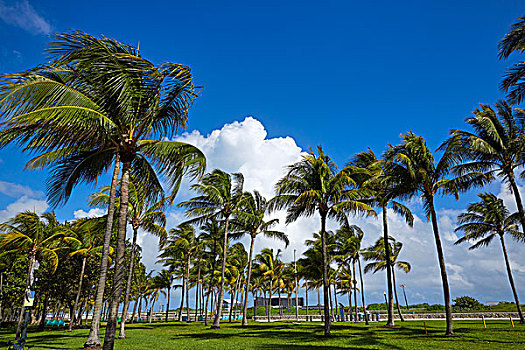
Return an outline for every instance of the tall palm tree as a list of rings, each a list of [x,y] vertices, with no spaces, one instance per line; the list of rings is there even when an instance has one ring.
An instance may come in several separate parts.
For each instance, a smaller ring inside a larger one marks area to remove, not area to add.
[[[138,231],[139,229],[159,237],[159,245],[163,245],[167,237],[165,228],[166,222],[166,217],[164,211],[166,207],[171,201],[171,197],[164,197],[152,198],[146,193],[146,189],[132,175],[129,185],[129,199],[127,219],[129,224],[133,230],[133,234],[130,261],[124,301],[120,326],[119,339],[125,339],[125,324],[128,311],[133,273]],[[105,205],[109,205],[110,197],[110,186],[104,186],[101,192],[94,193],[90,197],[89,206]],[[119,201],[117,201],[117,208],[119,205]]]
[[[278,219],[273,219],[266,221],[264,219],[267,209],[267,201],[257,190],[252,193],[245,193],[245,199],[242,208],[237,212],[236,219],[238,235],[236,234],[232,235],[233,239],[242,234],[246,234],[250,236],[250,247],[248,261],[248,267],[246,283],[248,286],[250,283],[252,271],[253,251],[255,240],[258,235],[262,235],[266,237],[277,239],[285,243],[286,248],[289,243],[287,235],[281,231],[271,230],[279,221]],[[246,288],[243,306],[243,313],[242,326],[247,326],[247,309],[249,288]]]
[[[367,273],[371,271],[374,273],[387,269],[387,260],[388,262],[384,241],[382,237],[377,240],[375,244],[365,250],[361,255],[365,261],[372,261],[365,266],[364,272]],[[395,274],[395,267],[407,273],[411,270],[411,265],[405,261],[397,261],[403,245],[401,242],[397,242],[393,237],[389,237],[390,255],[390,263],[392,270],[392,274],[393,286],[398,313],[401,321],[404,321],[401,311],[397,293],[397,288]]]
[[[507,183],[514,196],[520,217],[521,227],[525,232],[525,213],[520,193],[515,178],[515,171],[524,166],[525,138],[525,111],[518,108],[512,108],[506,101],[499,101],[496,105],[496,110],[489,106],[481,104],[479,109],[474,110],[472,117],[466,118],[466,123],[472,126],[473,132],[454,129],[450,131],[451,137],[441,147],[453,147],[458,164],[453,168],[454,173],[468,186],[481,186],[499,177]]]
[[[455,155],[452,144],[444,148],[441,158],[436,161],[431,151],[427,146],[423,137],[409,133],[401,135],[402,143],[388,149],[384,157],[389,161],[390,181],[398,182],[410,188],[409,195],[405,194],[404,197],[420,195],[427,218],[431,221],[433,230],[441,276],[443,288],[446,318],[446,336],[453,335],[453,328],[449,286],[444,256],[434,202],[435,196],[441,194],[451,194],[458,198],[458,191],[464,189],[461,183],[447,178],[453,164]]]
[[[58,34],[50,52],[54,59],[51,65],[6,78],[1,84],[0,95],[3,113],[9,118],[4,124],[5,129],[0,136],[0,146],[13,142],[24,145],[26,150],[44,153],[29,165],[33,168],[52,166],[51,177],[48,187],[49,196],[57,204],[67,198],[73,186],[80,182],[93,181],[108,168],[116,157],[122,165],[121,193],[114,280],[111,296],[110,315],[105,338],[105,349],[113,349],[118,307],[124,275],[123,262],[127,207],[129,173],[135,174],[148,188],[147,193],[154,195],[160,192],[162,187],[156,172],[164,177],[172,195],[178,190],[183,175],[187,173],[198,177],[204,170],[204,155],[194,146],[174,141],[157,141],[171,138],[179,129],[185,127],[189,108],[196,96],[189,68],[180,64],[168,63],[158,66],[142,58],[136,48],[107,38],[99,39],[80,32]],[[101,307],[104,283],[99,282],[94,320],[86,346],[99,346],[97,304]],[[110,219],[106,235],[110,235]]]
[[[466,241],[471,242],[475,242],[469,249],[476,249],[490,244],[493,239],[497,236],[499,237],[505,261],[508,277],[516,304],[521,324],[525,323],[513,277],[509,259],[503,235],[508,234],[517,239],[523,240],[523,233],[519,231],[517,224],[518,222],[518,217],[517,213],[511,215],[509,211],[505,206],[503,200],[490,193],[477,194],[481,201],[470,204],[467,209],[467,213],[463,213],[458,216],[458,223],[460,224],[455,231],[463,231],[465,235],[454,243],[459,244]]]
[[[72,316],[69,324],[68,331],[71,332],[73,327],[77,322],[74,316],[78,307],[81,293],[83,285],[83,281],[86,264],[88,260],[102,255],[103,246],[102,243],[102,237],[100,233],[103,228],[104,222],[99,218],[90,218],[86,219],[80,219],[64,227],[64,232],[69,233],[69,236],[76,237],[79,243],[73,249],[69,256],[78,256],[82,257],[82,263],[79,278],[78,288],[73,308],[71,312]],[[111,246],[109,252],[110,255],[114,252]]]
[[[216,169],[203,177],[200,183],[194,184],[191,188],[200,195],[189,200],[179,204],[180,207],[187,207],[186,215],[193,218],[190,222],[203,223],[210,219],[224,220],[224,237],[222,253],[221,279],[220,283],[218,301],[218,309],[211,329],[220,329],[220,320],[222,316],[222,302],[224,298],[225,274],[228,246],[228,233],[230,220],[237,212],[241,206],[243,199],[243,187],[244,179],[243,175],[239,173],[231,175],[219,169]]]
[[[268,290],[269,294],[268,303],[268,311],[267,315],[268,319],[268,322],[270,322],[271,307],[271,300],[273,295],[276,290],[281,288],[284,284],[281,277],[284,264],[280,259],[281,255],[281,251],[279,248],[274,255],[274,250],[271,248],[263,248],[260,253],[255,256],[256,266],[262,273],[263,276],[267,279],[268,283]]]
[[[506,92],[511,103],[516,104],[520,104],[525,96],[525,84],[524,80],[525,74],[525,62],[519,62],[508,69],[500,86]],[[525,45],[525,15],[521,15],[518,19],[512,26],[510,30],[499,43],[498,48],[499,49],[498,56],[500,60],[508,58],[513,52],[523,53]]]
[[[363,212],[369,215],[375,215],[374,210],[362,200],[369,195],[369,190],[357,188],[357,183],[349,174],[349,169],[338,170],[331,158],[324,154],[322,147],[318,146],[318,156],[311,149],[300,161],[289,166],[287,174],[276,183],[276,196],[270,203],[270,209],[287,209],[286,224],[295,221],[302,216],[311,216],[317,212],[320,216],[321,222],[321,235],[323,263],[324,320],[324,336],[330,336],[330,323],[328,271],[326,243],[326,220],[331,218],[343,223],[346,219],[346,212]]]
[[[169,231],[169,237],[165,247],[162,250],[160,254],[160,262],[165,261],[165,258],[170,259],[173,255],[177,256],[179,251],[182,251],[182,256],[184,260],[185,258],[184,267],[183,284],[185,288],[187,316],[187,320],[189,323],[189,275],[190,267],[193,255],[197,250],[199,250],[202,243],[196,234],[194,227],[189,224],[182,224]]]
[[[25,286],[25,293],[29,291],[32,281],[32,272],[35,261],[48,261],[51,265],[53,273],[56,269],[59,261],[58,250],[66,248],[68,244],[79,243],[77,239],[68,235],[58,221],[54,213],[45,213],[40,216],[34,212],[26,211],[18,214],[6,222],[0,225],[0,249],[2,256],[14,253],[28,255],[29,261]],[[17,338],[19,337],[23,319],[23,313],[24,307],[22,306],[19,316],[16,334]]]
[[[390,207],[396,213],[402,216],[411,228],[413,225],[413,217],[410,210],[406,206],[395,200],[409,189],[405,185],[407,181],[390,181],[388,170],[389,168],[384,159],[378,159],[372,150],[368,150],[357,154],[349,164],[366,170],[366,172],[357,174],[361,185],[371,189],[373,191],[372,202],[382,210],[383,230],[383,240],[388,240],[388,227],[387,208]],[[394,311],[393,298],[393,272],[390,265],[386,265],[386,271],[388,296],[387,327],[395,326],[393,316]],[[387,245],[386,256],[386,261],[390,260],[391,251]]]
[[[366,309],[365,296],[364,281],[362,273],[360,258],[361,258],[361,246],[364,235],[363,229],[356,225],[351,225],[345,223],[336,231],[334,245],[334,254],[335,260],[339,262],[342,267],[346,267],[350,272],[350,265],[352,266],[352,270],[354,288],[355,310],[356,313],[355,318],[357,321],[357,282],[355,270],[355,265],[357,262],[360,281],[361,300],[364,314],[365,323],[368,325],[369,322]]]

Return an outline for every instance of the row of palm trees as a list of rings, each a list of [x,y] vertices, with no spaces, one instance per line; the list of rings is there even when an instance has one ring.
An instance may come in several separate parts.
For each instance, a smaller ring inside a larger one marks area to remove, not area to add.
[[[148,203],[163,203],[165,185],[172,201],[185,174],[201,180],[192,186],[197,196],[180,204],[188,216],[187,224],[207,225],[212,218],[219,222],[223,237],[216,246],[220,268],[216,304],[223,300],[226,284],[229,236],[239,231],[237,221],[254,223],[256,217],[242,214],[248,206],[241,173],[231,175],[217,169],[201,178],[205,168],[205,156],[193,145],[168,140],[187,125],[188,111],[197,94],[189,67],[173,63],[166,63],[158,66],[143,58],[138,49],[108,38],[99,39],[81,32],[55,34],[55,40],[48,50],[51,59],[48,63],[22,73],[4,75],[0,83],[0,148],[14,143],[35,156],[26,166],[33,169],[50,168],[47,190],[49,201],[56,206],[67,201],[76,185],[95,181],[108,170],[113,169],[111,184],[106,190],[108,211],[101,253],[100,272],[91,327],[86,346],[100,346],[99,328],[109,263],[111,234],[117,217],[113,278],[109,300],[109,315],[103,349],[113,349],[117,322],[118,310],[126,277],[125,266],[126,230],[132,205],[130,201],[130,178],[141,188]],[[452,130],[450,137],[438,149],[440,157],[436,158],[422,137],[411,133],[404,134],[400,144],[391,146],[379,158],[370,150],[355,156],[341,171],[319,146],[316,155],[312,150],[298,162],[289,166],[285,176],[276,183],[276,196],[268,201],[266,211],[286,210],[286,224],[317,213],[320,218],[320,247],[324,305],[325,335],[330,335],[329,299],[330,277],[327,220],[336,220],[342,227],[350,227],[351,216],[355,214],[376,215],[374,207],[383,210],[383,242],[389,242],[387,207],[391,208],[412,224],[412,214],[400,201],[417,196],[421,198],[427,217],[432,224],[442,281],[447,321],[446,335],[453,334],[450,296],[445,261],[434,202],[437,195],[453,195],[457,198],[460,192],[485,185],[497,179],[506,182],[514,195],[518,211],[517,218],[525,232],[525,215],[514,173],[523,166],[524,111],[501,100],[495,107],[481,105],[467,121],[472,131]],[[522,48],[525,17],[521,17],[500,44],[500,57],[505,58]],[[525,94],[521,80],[524,74],[520,63],[511,68],[502,85],[509,93],[509,103],[519,103]],[[393,325],[393,273],[391,264],[386,264],[389,300],[388,325]],[[220,327],[222,308],[218,306],[212,328]],[[385,259],[391,261],[390,244],[385,244]],[[185,246],[173,241],[169,246]],[[186,262],[186,277],[190,265]],[[246,230],[254,238],[254,231]]]

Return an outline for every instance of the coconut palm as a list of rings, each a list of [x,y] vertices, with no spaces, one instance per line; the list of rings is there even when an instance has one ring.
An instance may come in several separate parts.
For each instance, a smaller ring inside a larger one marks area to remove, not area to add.
[[[145,188],[132,176],[129,185],[129,199],[127,219],[133,230],[131,253],[126,289],[123,307],[122,311],[122,315],[127,315],[129,302],[134,265],[134,259],[137,242],[138,230],[140,229],[159,238],[159,245],[163,245],[167,237],[165,228],[166,222],[166,217],[164,211],[166,207],[171,201],[171,197],[162,197],[153,200],[145,191]],[[110,186],[104,186],[101,192],[91,194],[89,204],[90,206],[109,205],[110,197]],[[126,317],[122,317],[120,325],[119,339],[125,339],[125,327]],[[117,208],[119,205],[119,201],[117,201]]]
[[[364,235],[364,233],[360,227],[356,225],[350,225],[345,222],[336,232],[334,246],[334,254],[336,261],[340,262],[341,266],[347,267],[350,271],[350,264],[352,267],[352,272],[354,289],[355,319],[357,322],[357,282],[355,268],[355,264],[357,263],[359,272],[360,282],[361,298],[365,322],[367,324],[369,323],[366,309],[364,283],[362,272],[360,259],[361,257],[361,245]]]
[[[203,224],[209,219],[224,220],[224,236],[223,241],[221,275],[218,300],[221,305],[224,297],[225,274],[228,246],[228,233],[230,220],[237,212],[241,206],[243,201],[243,187],[244,179],[243,175],[239,173],[231,175],[219,169],[216,169],[203,177],[200,183],[194,184],[191,188],[200,195],[189,200],[179,204],[180,207],[187,207],[186,215],[193,218],[191,222]],[[220,321],[222,314],[222,306],[218,305],[217,312],[211,329],[220,329]]]
[[[525,62],[519,62],[508,69],[500,86],[506,92],[511,103],[516,104],[520,104],[525,96],[525,86],[524,82],[525,72]],[[513,52],[523,53],[525,45],[525,15],[523,15],[518,18],[517,22],[512,25],[510,30],[499,43],[498,48],[499,49],[498,56],[500,60],[508,58]]]
[[[105,350],[113,348],[118,308],[124,275],[123,264],[129,173],[135,174],[148,189],[147,194],[157,195],[162,189],[157,173],[164,177],[172,195],[176,193],[184,174],[188,172],[197,177],[204,169],[204,155],[193,146],[175,141],[157,141],[170,138],[181,128],[185,127],[189,108],[196,95],[189,67],[167,62],[159,67],[141,57],[137,49],[107,38],[100,39],[78,32],[57,34],[57,40],[49,51],[54,58],[52,65],[9,77],[2,82],[0,94],[3,112],[8,118],[4,124],[5,129],[0,136],[0,145],[14,142],[25,146],[26,151],[45,152],[29,165],[36,168],[52,165],[51,177],[48,187],[49,197],[57,204],[67,198],[73,186],[81,182],[93,181],[103,172],[107,170],[116,156],[122,164],[121,193],[114,280],[111,296],[110,314],[105,339]],[[93,326],[86,346],[99,345],[97,308],[96,306]],[[104,283],[99,282],[96,305],[101,305]],[[110,231],[112,220],[108,220],[108,236]]]
[[[441,158],[435,160],[423,137],[410,133],[401,135],[402,143],[395,146],[390,146],[385,155],[385,159],[389,161],[390,178],[394,183],[398,182],[411,189],[404,197],[420,195],[427,218],[432,224],[443,288],[446,318],[446,336],[453,335],[453,328],[449,286],[443,250],[439,231],[438,220],[434,204],[435,196],[441,194],[451,194],[458,198],[458,191],[464,189],[463,185],[455,180],[451,180],[447,178],[452,166],[456,155],[451,144],[444,148]]]
[[[26,211],[16,215],[5,223],[0,225],[0,249],[2,256],[14,253],[28,255],[29,261],[24,292],[28,292],[32,283],[32,274],[35,261],[47,261],[50,263],[53,273],[56,269],[59,261],[58,251],[67,247],[66,244],[79,243],[77,239],[67,235],[66,231],[62,228],[54,213],[45,213],[40,216],[37,213]],[[22,306],[19,316],[16,334],[18,339],[20,334],[23,318],[23,313],[24,307]]]
[[[77,238],[79,243],[73,249],[69,256],[78,256],[82,258],[82,263],[79,278],[78,288],[73,308],[71,312],[72,316],[69,324],[68,331],[71,332],[73,327],[78,321],[74,316],[78,307],[83,284],[83,281],[86,264],[89,259],[100,257],[102,254],[103,247],[102,242],[103,238],[100,233],[104,225],[104,219],[96,218],[90,218],[86,219],[80,219],[64,227],[64,232],[69,233],[68,235]],[[110,246],[109,254],[113,254],[113,248]]]
[[[264,220],[267,209],[267,201],[257,190],[252,193],[245,193],[245,199],[242,206],[236,215],[237,232],[231,236],[236,239],[241,235],[246,234],[250,236],[250,246],[248,262],[248,269],[246,282],[249,286],[252,272],[253,250],[255,240],[258,235],[262,235],[269,238],[275,238],[285,243],[286,248],[289,243],[287,235],[281,231],[271,230],[279,221],[278,219]],[[248,325],[247,318],[248,288],[246,288],[243,306],[243,313],[242,326]]]
[[[287,174],[277,182],[276,187],[277,196],[270,203],[271,209],[287,209],[286,224],[295,221],[302,216],[310,216],[317,212],[320,216],[321,222],[321,240],[322,244],[323,268],[324,314],[325,318],[324,325],[324,336],[330,336],[330,328],[329,301],[328,266],[326,244],[326,220],[331,218],[343,223],[346,219],[346,212],[361,212],[371,215],[375,215],[374,211],[368,204],[364,203],[362,199],[369,196],[369,190],[357,188],[357,183],[349,174],[349,168],[338,171],[334,162],[323,152],[322,147],[318,146],[318,156],[311,149],[300,161],[289,166]]]
[[[516,304],[521,324],[525,324],[525,320],[520,305],[517,291],[515,285],[504,239],[505,234],[511,235],[511,237],[523,240],[523,233],[519,231],[517,224],[519,222],[517,213],[511,214],[504,204],[503,200],[490,193],[477,194],[481,201],[470,204],[467,209],[467,213],[463,213],[458,216],[458,223],[460,224],[455,231],[463,231],[465,235],[454,243],[459,244],[466,241],[475,243],[469,249],[476,249],[484,246],[488,246],[497,235],[499,237],[503,253],[509,280]]]
[[[174,256],[180,256],[179,252],[182,252],[182,257],[185,261],[184,266],[183,284],[185,288],[184,292],[186,297],[187,320],[189,323],[189,272],[192,259],[194,252],[200,249],[202,243],[196,235],[194,227],[189,224],[182,224],[169,231],[169,237],[165,247],[162,250],[159,256],[161,262],[168,261],[165,259],[170,259]]]
[[[514,196],[520,217],[521,227],[525,232],[525,213],[520,193],[516,181],[515,171],[524,165],[525,139],[525,111],[518,108],[512,108],[506,101],[501,101],[496,104],[495,111],[491,106],[482,104],[473,112],[474,116],[467,118],[465,122],[473,127],[473,132],[454,129],[450,131],[451,137],[441,148],[452,147],[456,156],[456,161],[461,162],[453,168],[454,173],[468,186],[481,186],[497,178],[501,178],[509,187]]]
[[[365,261],[372,261],[365,266],[364,271],[365,273],[372,272],[374,273],[387,269],[387,260],[388,262],[383,236],[377,240],[375,244],[363,251],[361,255]],[[397,293],[397,288],[395,274],[395,267],[407,273],[411,270],[411,265],[405,261],[397,261],[403,245],[401,242],[397,242],[394,238],[389,237],[390,255],[390,264],[392,268],[392,274],[393,286],[398,313],[401,321],[404,321],[401,311]]]
[[[388,223],[387,212],[389,207],[396,213],[402,216],[409,226],[413,227],[413,217],[409,208],[394,199],[400,196],[408,190],[407,186],[404,186],[408,181],[400,181],[394,182],[389,179],[388,167],[385,160],[378,159],[372,150],[368,149],[367,151],[359,153],[351,160],[350,165],[367,170],[359,175],[361,185],[371,189],[373,193],[372,198],[373,203],[382,209],[383,233],[383,240],[388,240]],[[386,271],[388,296],[387,327],[394,327],[393,310],[393,285],[392,287],[393,272],[390,265],[386,265]],[[386,261],[390,260],[391,253],[387,245],[386,256]]]
[[[255,256],[256,268],[260,270],[268,282],[268,291],[269,295],[268,302],[268,311],[267,315],[268,319],[268,322],[270,322],[271,307],[271,300],[273,295],[275,291],[285,286],[281,277],[284,264],[280,259],[281,255],[281,251],[279,248],[274,255],[274,250],[270,248],[263,248],[260,253]],[[280,302],[279,305],[280,308]]]

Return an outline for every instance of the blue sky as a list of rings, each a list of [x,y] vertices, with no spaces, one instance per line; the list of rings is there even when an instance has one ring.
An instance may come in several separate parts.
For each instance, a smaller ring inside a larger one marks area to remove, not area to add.
[[[197,130],[199,134],[182,136],[206,148],[212,143],[233,154],[223,154],[218,147],[206,149],[217,157],[210,162],[232,171],[249,163],[226,161],[228,157],[241,158],[247,147],[232,148],[228,132],[262,133],[259,123],[263,128],[266,148],[287,136],[290,159],[296,155],[296,146],[303,150],[320,143],[341,166],[355,153],[370,147],[378,153],[389,143],[399,142],[399,134],[410,130],[424,136],[432,148],[436,148],[452,128],[464,128],[463,121],[479,103],[493,103],[503,96],[497,86],[504,71],[517,57],[503,63],[497,60],[497,43],[524,9],[525,1],[410,1],[402,2],[380,1],[301,1],[229,2],[201,1],[186,2],[160,1],[73,1],[0,0],[0,72],[17,72],[45,62],[43,51],[49,33],[77,29],[96,35],[102,34],[132,44],[140,43],[141,55],[155,62],[173,61],[191,66],[197,84],[203,85],[204,89],[191,111],[188,132]],[[22,170],[28,157],[12,146],[0,152],[0,215],[9,213],[9,208],[45,206],[45,172],[27,172]],[[61,219],[71,219],[75,210],[88,210],[84,200],[93,187],[80,187],[67,205],[56,210]],[[501,292],[487,293],[477,284],[464,291],[482,298],[511,298],[503,275]],[[475,195],[467,194],[457,203],[449,198],[439,202],[441,210],[450,214],[464,207]],[[438,285],[429,298],[436,302],[442,301]],[[421,299],[430,288],[420,287]],[[490,190],[503,192],[499,185],[492,185]],[[525,267],[516,277],[525,280]],[[215,129],[217,138],[207,137]],[[263,170],[252,177],[258,180]]]

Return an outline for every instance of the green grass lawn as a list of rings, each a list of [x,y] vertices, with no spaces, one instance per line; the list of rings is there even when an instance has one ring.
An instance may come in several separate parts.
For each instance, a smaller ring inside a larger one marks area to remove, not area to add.
[[[322,349],[326,350],[345,349],[508,349],[525,349],[525,326],[517,324],[512,329],[508,320],[489,321],[485,330],[481,321],[455,321],[455,332],[462,337],[448,338],[438,337],[443,333],[445,321],[427,321],[428,337],[421,321],[399,322],[397,327],[393,329],[379,328],[380,324],[374,323],[369,327],[363,324],[339,323],[333,325],[333,336],[327,340],[323,336],[322,323],[306,324],[295,324],[291,322],[269,323],[253,323],[247,328],[241,328],[239,323],[223,323],[220,331],[205,330],[202,322],[186,324],[174,323],[135,324],[128,327],[125,340],[117,340],[115,348],[119,350],[216,349]],[[42,332],[30,329],[28,343],[35,346],[33,349],[76,349],[81,347],[86,338],[88,330],[75,330],[71,333],[61,330],[53,330]],[[4,342],[12,339],[13,330],[0,330],[0,342]]]

